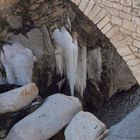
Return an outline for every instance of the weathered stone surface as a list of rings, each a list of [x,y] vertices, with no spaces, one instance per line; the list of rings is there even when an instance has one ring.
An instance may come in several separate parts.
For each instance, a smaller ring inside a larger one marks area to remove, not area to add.
[[[61,94],[56,94],[47,98],[40,108],[39,108],[34,112],[29,115],[22,120],[17,123],[10,131],[8,135],[5,140],[20,140],[18,139],[27,140],[45,140],[50,138],[56,134],[58,132],[66,125],[68,124],[75,114],[82,110],[82,106],[80,102],[77,98],[73,97],[69,97]]]
[[[131,113],[124,119],[119,123],[112,127],[111,128],[109,131],[109,136],[104,140],[129,140],[127,139],[132,140],[136,140],[140,139],[140,132],[139,134],[140,130],[140,107],[139,107],[136,109]]]
[[[88,140],[95,140],[99,139],[99,137],[103,134],[106,129],[105,124],[104,124],[93,115],[91,113],[80,111],[82,112],[77,113],[72,120],[68,126],[65,131],[65,140],[87,140],[88,137]]]
[[[4,93],[0,94],[0,115],[1,113],[12,112],[17,111],[23,108],[24,107],[28,106],[37,96],[38,94],[38,89],[34,83],[31,83],[33,84],[29,84],[24,86],[23,87],[12,90],[9,91]]]
[[[22,27],[22,20],[20,16],[11,15],[13,16],[9,16],[7,19],[8,22],[13,29],[17,29],[21,27]]]

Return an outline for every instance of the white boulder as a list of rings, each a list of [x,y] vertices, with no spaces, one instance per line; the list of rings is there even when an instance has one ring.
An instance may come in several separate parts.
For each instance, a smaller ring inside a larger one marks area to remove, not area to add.
[[[4,140],[46,140],[50,138],[58,132],[66,125],[68,124],[75,114],[82,110],[82,106],[79,100],[80,99],[74,98],[76,97],[71,97],[60,94],[56,94],[47,98],[40,108],[39,108],[34,112],[27,116],[16,124],[13,127],[10,131],[6,139]]]
[[[82,111],[78,113],[72,120],[68,126],[65,131],[65,140],[98,140],[101,135],[103,134],[106,129],[106,128],[105,124],[104,124],[93,115],[91,113],[87,112],[84,112]]]
[[[4,93],[0,94],[0,114],[8,112],[12,112],[17,111],[27,106],[36,98],[38,94],[38,90],[37,86],[33,83],[26,85],[22,87],[14,89]]]

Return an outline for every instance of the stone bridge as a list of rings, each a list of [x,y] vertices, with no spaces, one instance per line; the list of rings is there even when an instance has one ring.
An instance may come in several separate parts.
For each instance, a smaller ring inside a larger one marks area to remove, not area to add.
[[[97,25],[101,32],[107,36],[118,52],[126,62],[140,85],[140,0],[71,0],[72,2],[76,4],[83,13],[93,21],[93,23]]]

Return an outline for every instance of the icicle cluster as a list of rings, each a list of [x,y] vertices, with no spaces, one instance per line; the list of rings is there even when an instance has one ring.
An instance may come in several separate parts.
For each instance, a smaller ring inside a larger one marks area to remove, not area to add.
[[[83,71],[86,72],[85,68],[86,66],[85,57],[79,61],[79,67],[78,64],[78,44],[77,40],[72,38],[70,34],[65,28],[66,27],[62,27],[60,30],[58,29],[55,30],[52,35],[52,40],[53,38],[55,43],[56,49],[55,53],[56,61],[57,72],[62,75],[63,74],[65,74],[66,75],[69,82],[71,94],[73,97],[74,93],[74,86],[79,92],[83,94],[83,89],[84,91],[86,81],[85,74],[83,74]],[[81,58],[83,57],[82,55]],[[84,75],[84,79],[83,77]],[[85,81],[82,81],[83,80]]]
[[[3,48],[4,53],[1,53],[1,57],[0,57],[2,64],[5,69],[6,73],[6,79],[7,83],[11,84],[24,85],[29,83],[32,82],[32,71],[34,64],[34,63],[36,60],[36,59],[31,50],[30,50],[19,43],[15,42],[17,43],[8,44],[4,45]]]

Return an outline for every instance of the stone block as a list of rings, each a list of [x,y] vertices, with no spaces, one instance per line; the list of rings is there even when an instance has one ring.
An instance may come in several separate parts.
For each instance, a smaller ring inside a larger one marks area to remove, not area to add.
[[[75,3],[77,5],[79,5],[81,1],[82,0],[75,0],[74,4]]]
[[[136,40],[134,40],[133,45],[136,47],[140,48],[140,41]]]
[[[131,60],[126,63],[130,66],[134,66],[138,64],[140,64],[140,59],[136,59],[138,58]]]
[[[100,31],[105,34],[112,28],[112,25],[109,23]]]
[[[118,10],[114,8],[106,7],[106,11],[110,14],[114,16],[118,16],[119,14],[119,10]]]
[[[118,17],[112,16],[111,20],[112,24],[121,26],[122,24],[122,19]]]
[[[136,32],[137,30],[137,33],[140,33],[140,25],[138,25],[137,28]]]
[[[129,20],[129,22],[132,18],[132,16],[131,15],[121,11],[119,12],[119,16],[123,19]]]
[[[136,24],[131,22],[127,20],[123,20],[123,27],[128,30],[134,32],[136,31]]]
[[[135,16],[132,17],[132,22],[137,23],[135,24],[140,24],[140,18]]]
[[[126,6],[131,6],[132,4],[132,0],[121,0],[121,3]]]
[[[95,5],[91,11],[88,16],[91,20],[101,11],[101,8],[97,5]]]
[[[134,46],[130,46],[130,49],[134,52],[138,52],[138,48]]]
[[[88,6],[89,0],[82,0],[79,5],[79,9],[82,11],[85,11],[86,7]]]
[[[140,9],[140,1],[138,0],[133,0],[133,7],[136,8]]]
[[[120,27],[116,26],[112,28],[106,35],[108,38],[111,38],[119,33],[119,28]]]
[[[92,19],[92,20],[96,25],[107,13],[105,12],[107,11],[103,9],[102,11],[101,9],[101,11],[97,16]]]
[[[111,2],[107,0],[102,0],[102,4],[108,7],[112,7],[113,6],[112,2]]]
[[[133,55],[124,56],[123,59],[126,61],[132,60],[136,58],[135,55],[131,54]]]
[[[140,34],[138,33],[133,33],[133,35],[132,35],[134,39],[139,40],[140,42]]]
[[[113,3],[113,7],[119,10],[123,10],[123,5],[122,5],[119,3]]]
[[[107,25],[108,22],[109,24],[110,18],[107,16],[105,16],[97,25],[98,28],[101,29],[106,25]]]
[[[112,37],[110,41],[113,43],[117,43],[123,39],[123,34],[121,33],[117,34],[116,36]]]
[[[85,15],[87,16],[90,12],[94,6],[95,5],[95,1],[94,0],[90,0],[90,2],[89,2],[87,7],[84,12]]]
[[[129,47],[127,46],[123,46],[125,47],[121,47],[117,48],[118,53],[122,56],[124,57],[125,56],[133,54],[132,53]]]
[[[120,31],[125,34],[128,35],[132,35],[133,33],[133,32],[129,30],[124,28],[125,27],[120,27]]]

